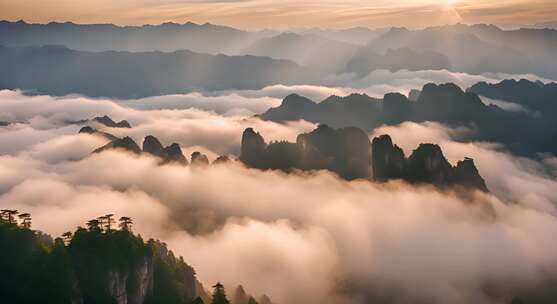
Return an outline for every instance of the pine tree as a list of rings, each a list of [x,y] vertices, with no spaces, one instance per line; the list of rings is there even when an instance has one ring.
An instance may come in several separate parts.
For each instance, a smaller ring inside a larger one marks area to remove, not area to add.
[[[213,292],[211,304],[230,304],[230,303],[226,296],[225,290],[223,285],[220,282],[213,286]]]

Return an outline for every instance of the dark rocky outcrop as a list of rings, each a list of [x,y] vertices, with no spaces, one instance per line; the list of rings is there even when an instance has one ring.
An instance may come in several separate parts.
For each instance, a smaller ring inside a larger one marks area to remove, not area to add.
[[[221,155],[214,160],[212,164],[215,165],[227,164],[231,162],[232,160],[227,156]]]
[[[468,158],[459,162],[455,168],[448,162],[439,146],[434,144],[421,144],[407,159],[399,147],[393,144],[389,135],[383,135],[373,139],[373,171],[375,180],[381,182],[398,179],[404,180],[413,183],[425,183],[434,185],[442,188],[455,186],[488,192],[488,189],[483,178],[480,175],[472,159]]]
[[[104,132],[100,131],[89,126],[85,126],[80,129],[78,133],[83,134],[94,134],[102,136],[112,141],[118,139],[117,137],[111,134]]]
[[[336,130],[322,124],[315,130],[309,133],[299,135],[295,144],[283,141],[266,144],[262,136],[251,129],[245,129],[242,139],[242,154],[239,159],[249,167],[264,169],[275,169],[288,171],[292,169],[313,170],[326,169],[334,172],[347,179],[368,178],[371,174],[371,151],[369,139],[363,130],[355,128],[348,128]]]
[[[384,96],[383,103],[383,119],[385,123],[390,124],[397,124],[401,122],[410,120],[413,118],[414,112],[413,102],[411,101],[403,95],[398,93],[389,93]]]
[[[101,117],[96,117],[92,119],[92,120],[108,127],[115,128],[131,128],[131,125],[125,120],[123,120],[117,123],[108,116],[106,115],[105,115]]]
[[[375,180],[383,182],[392,179],[400,179],[404,178],[406,162],[404,153],[401,148],[396,145],[393,145],[391,138],[387,135],[383,135],[373,139],[372,144],[372,158],[373,176]]]
[[[95,150],[93,153],[99,153],[107,150],[118,149],[119,149],[131,152],[136,154],[140,154],[142,151],[137,144],[132,138],[128,137],[125,137],[121,139],[116,139],[107,144],[106,145]]]
[[[451,164],[446,160],[440,147],[434,144],[421,144],[413,152],[407,160],[406,167],[405,179],[411,182],[420,183],[427,183],[439,186],[448,186],[454,183],[454,173]]]
[[[455,168],[447,161],[438,145],[430,144],[421,144],[407,159],[402,149],[393,143],[389,135],[384,135],[374,138],[372,144],[365,132],[357,128],[334,129],[326,125],[321,125],[311,132],[298,135],[296,143],[281,141],[266,144],[262,135],[249,128],[245,130],[242,137],[242,154],[239,159],[248,167],[266,170],[267,169],[288,171],[297,170],[328,170],[347,180],[362,179],[373,179],[380,182],[398,179],[407,181],[411,183],[426,183],[442,188],[457,186],[487,192],[488,190],[484,180],[480,175],[472,159],[468,158],[459,162]]]
[[[133,139],[126,137],[120,139],[108,134],[113,138],[111,142],[100,148],[96,149],[93,153],[99,153],[111,149],[123,149],[138,154],[145,153],[158,158],[164,163],[178,163],[184,165],[188,165],[188,161],[182,152],[180,146],[176,143],[171,144],[170,146],[164,147],[157,138],[151,135],[145,137],[143,143],[143,149],[140,149]],[[107,133],[100,132],[90,127],[85,127],[80,130],[80,133],[86,133],[91,134],[98,133],[102,135]]]
[[[201,166],[201,167],[210,165],[209,164],[209,161],[207,156],[206,155],[196,151],[197,152],[193,152],[191,156],[191,165],[194,166]]]
[[[143,152],[162,158],[166,158],[167,154],[164,148],[160,142],[157,138],[151,135],[150,135],[146,137],[145,138],[143,142]]]
[[[171,144],[171,145],[164,148],[165,154],[165,160],[169,162],[176,162],[184,165],[188,165],[188,161],[186,157],[184,156],[180,146],[176,143]]]
[[[464,160],[458,162],[456,168],[454,168],[454,179],[456,184],[461,185],[465,187],[478,189],[485,192],[489,191],[486,185],[485,181],[481,176],[474,163],[473,159],[469,158],[465,158]]]
[[[557,113],[557,84],[542,84],[523,80],[503,82],[497,85],[478,84],[466,92],[454,84],[426,84],[418,94],[417,90],[409,97],[396,93],[386,94],[382,101],[361,95],[352,95],[344,97],[332,96],[319,103],[314,103],[309,99],[299,96],[290,96],[278,107],[270,109],[261,115],[261,119],[279,122],[299,120],[301,119],[315,123],[326,124],[335,128],[357,127],[370,132],[384,124],[393,125],[408,121],[421,123],[426,121],[443,123],[452,126],[464,126],[474,131],[459,137],[460,141],[485,141],[502,143],[515,154],[530,156],[540,153],[551,153],[557,156],[557,122],[554,118]],[[495,105],[486,105],[474,92],[484,94],[488,97],[514,102],[534,111],[534,115],[527,111],[509,111]]]
[[[303,169],[327,169],[337,173],[342,177],[349,180],[361,178],[369,178],[371,175],[371,147],[369,139],[365,133],[360,129],[351,127],[335,130],[325,125],[320,125],[317,129],[309,133],[299,135],[296,142],[300,150]]]
[[[382,106],[381,100],[370,97],[365,94],[353,94],[343,97],[333,95],[318,103],[299,95],[293,94],[285,98],[280,106],[268,110],[260,116],[263,119],[278,122],[302,120],[321,124],[325,124],[334,128],[352,127],[357,127],[366,130],[371,130],[381,124]]]
[[[553,115],[557,110],[557,83],[551,83],[545,84],[538,81],[536,82],[524,79],[518,80],[511,79],[509,80],[504,80],[498,83],[490,84],[483,82],[478,83],[469,88],[467,91],[490,98],[502,100],[518,104],[532,111],[536,111],[543,115]]]
[[[182,152],[180,146],[176,143],[171,144],[170,146],[164,147],[156,137],[150,135],[145,138],[143,144],[143,152],[147,153],[162,159],[165,163],[169,163],[173,162],[178,163],[184,165],[188,165],[188,161]]]
[[[252,128],[247,128],[243,133],[242,137],[241,146],[241,151],[240,160],[245,164],[250,167],[263,169],[264,167],[265,161],[262,157],[267,147],[266,142],[260,134],[255,132]]]

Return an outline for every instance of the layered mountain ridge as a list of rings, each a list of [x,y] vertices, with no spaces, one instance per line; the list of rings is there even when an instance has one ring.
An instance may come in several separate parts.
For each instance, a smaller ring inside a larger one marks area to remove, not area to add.
[[[263,119],[278,122],[304,120],[315,123],[326,124],[335,128],[356,127],[371,131],[382,125],[396,125],[407,121],[420,123],[428,121],[470,128],[472,132],[458,139],[465,141],[486,141],[502,143],[512,152],[522,155],[533,155],[537,153],[551,153],[557,155],[557,146],[553,139],[557,131],[557,124],[553,116],[557,113],[555,83],[542,85],[527,80],[515,81],[509,80],[494,85],[478,84],[466,91],[451,83],[437,85],[432,83],[426,85],[419,91],[412,91],[410,97],[397,93],[388,93],[381,99],[372,98],[366,95],[354,94],[344,97],[332,96],[319,103],[298,95],[287,96],[280,106],[270,109],[259,116]],[[494,98],[506,98],[537,111],[536,115],[526,112],[518,112],[508,111],[495,105],[485,103],[475,92]]]

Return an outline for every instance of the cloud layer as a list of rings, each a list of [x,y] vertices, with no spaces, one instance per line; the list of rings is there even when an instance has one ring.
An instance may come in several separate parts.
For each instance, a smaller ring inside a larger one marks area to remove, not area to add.
[[[557,230],[556,185],[557,160],[548,157],[535,160],[514,157],[494,143],[457,143],[457,139],[468,131],[431,123],[381,127],[375,134],[388,133],[408,153],[421,142],[439,143],[452,163],[466,156],[473,157],[494,194],[471,193],[466,198],[427,187],[417,187],[398,182],[379,184],[363,181],[346,182],[327,172],[311,172],[292,174],[251,170],[237,164],[197,168],[158,164],[154,158],[112,151],[89,156],[90,151],[107,141],[94,135],[76,134],[79,127],[66,122],[107,114],[118,120],[127,118],[134,128],[104,130],[120,136],[129,135],[139,140],[148,133],[157,136],[166,144],[177,141],[187,151],[201,147],[214,154],[238,154],[242,129],[251,125],[269,139],[295,139],[296,134],[312,129],[314,125],[303,122],[281,125],[236,115],[227,116],[201,110],[159,107],[163,99],[118,102],[75,97],[24,96],[17,92],[1,91],[0,96],[0,115],[21,123],[0,128],[0,206],[32,213],[34,227],[57,235],[84,224],[86,220],[108,213],[134,217],[136,232],[163,240],[195,267],[200,279],[208,286],[218,280],[231,288],[239,283],[257,294],[269,294],[277,303],[362,303],[378,300],[394,303],[420,302],[435,303],[502,303],[511,292],[525,292],[557,276],[557,244],[551,240]],[[252,98],[263,98],[251,91]],[[166,101],[176,108],[175,101]]]

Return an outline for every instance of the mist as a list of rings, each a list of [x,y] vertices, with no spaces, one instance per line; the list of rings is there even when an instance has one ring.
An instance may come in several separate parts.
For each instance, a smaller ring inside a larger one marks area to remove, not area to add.
[[[371,301],[394,303],[418,302],[439,303],[504,303],[506,295],[536,288],[557,277],[557,245],[552,240],[557,229],[556,160],[548,156],[531,159],[512,156],[498,143],[458,143],[458,138],[470,131],[432,123],[412,123],[380,128],[369,136],[388,133],[407,154],[421,142],[439,143],[451,164],[466,156],[474,158],[492,193],[471,193],[466,196],[425,186],[416,186],[397,181],[379,184],[364,180],[347,182],[327,171],[286,173],[248,169],[238,163],[205,167],[186,167],[170,164],[160,165],[158,160],[146,155],[132,155],[118,150],[91,155],[91,151],[107,142],[98,135],[76,134],[81,126],[67,122],[106,114],[117,120],[126,119],[133,125],[131,129],[102,129],[117,136],[132,136],[139,144],[145,135],[154,134],[165,144],[177,141],[186,152],[199,148],[210,153],[211,160],[220,154],[238,155],[242,130],[247,127],[256,128],[266,139],[294,141],[297,134],[311,130],[315,125],[301,121],[283,125],[259,120],[255,117],[229,114],[218,102],[212,111],[177,107],[175,102],[156,98],[139,102],[79,97],[26,96],[14,91],[1,91],[0,96],[1,117],[17,123],[0,129],[0,206],[32,213],[34,227],[57,236],[107,212],[134,218],[134,231],[144,237],[161,239],[195,268],[205,287],[221,281],[229,288],[241,284],[256,295],[267,294],[277,303],[363,303]]]

